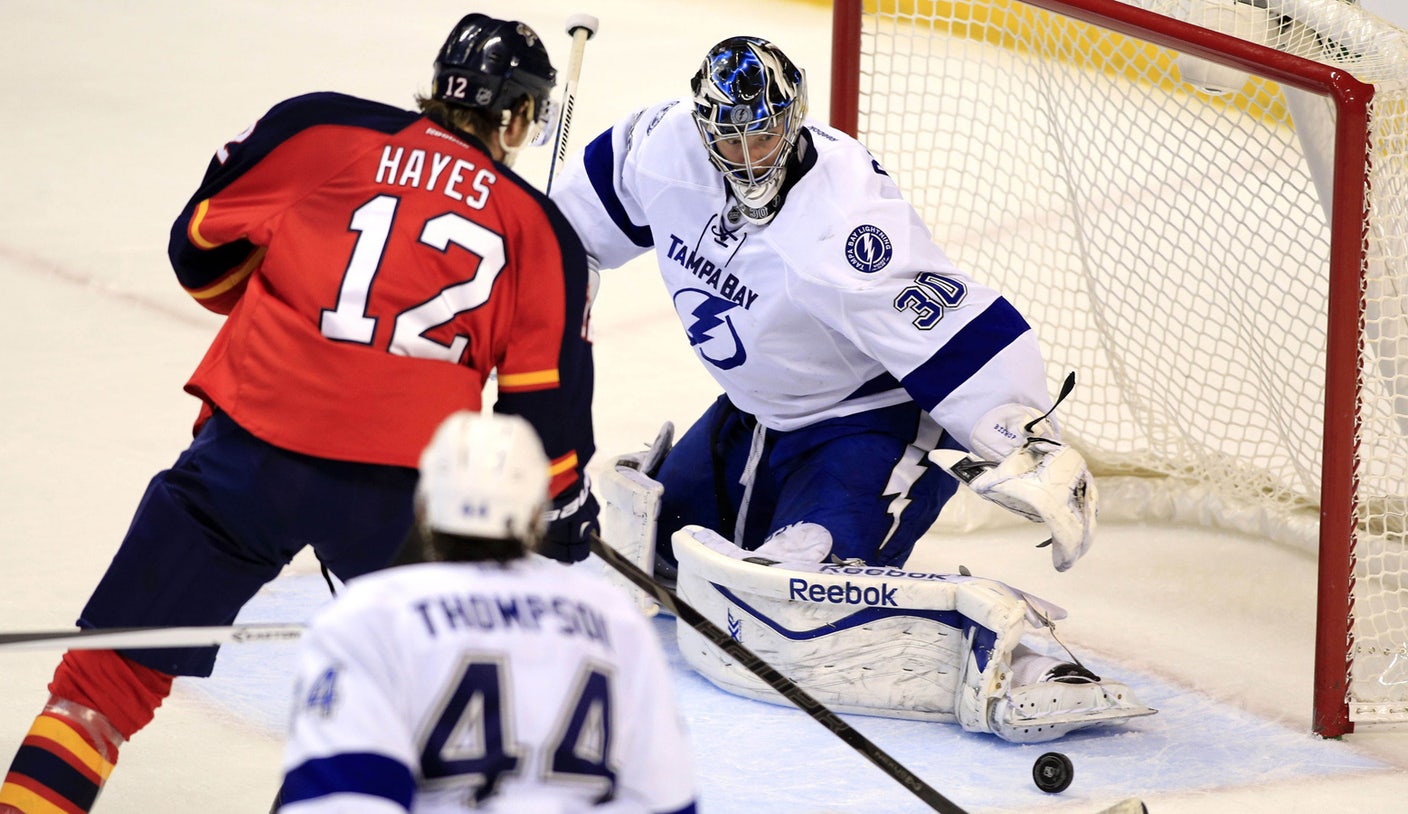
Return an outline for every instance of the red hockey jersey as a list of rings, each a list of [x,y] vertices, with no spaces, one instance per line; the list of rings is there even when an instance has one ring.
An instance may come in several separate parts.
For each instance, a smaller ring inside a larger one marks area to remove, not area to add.
[[[554,495],[576,480],[593,451],[591,423],[592,363],[586,332],[588,274],[582,245],[554,204],[490,156],[482,144],[419,114],[339,94],[319,93],[284,101],[215,154],[201,186],[173,226],[169,254],[180,284],[206,308],[229,316],[185,388],[212,409],[222,410],[253,435],[284,449],[325,458],[413,467],[440,420],[456,409],[478,410],[491,372],[497,370],[498,410],[523,415],[537,427],[554,467]]]

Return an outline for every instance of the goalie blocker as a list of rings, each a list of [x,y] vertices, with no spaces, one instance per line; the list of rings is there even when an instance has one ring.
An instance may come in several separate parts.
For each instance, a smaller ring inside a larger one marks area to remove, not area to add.
[[[662,485],[652,477],[673,445],[674,425],[665,421],[656,437],[645,451],[615,457],[606,468],[597,486],[602,504],[600,517],[601,537],[648,575],[655,576],[656,527],[663,490]],[[615,569],[607,568],[603,573],[606,579],[624,590],[635,599],[643,613],[651,617],[660,611],[654,599],[624,578]]]
[[[1063,609],[997,581],[967,576],[912,572],[891,567],[803,562],[777,562],[740,549],[708,529],[689,525],[672,537],[679,563],[678,596],[827,706],[841,712],[958,723],[967,731],[992,733],[1012,743],[1042,743],[1085,728],[1114,724],[1157,712],[1139,702],[1125,684],[1103,680],[1079,666],[1042,654],[1022,643],[1023,635],[1065,617]],[[691,667],[725,691],[773,703],[785,703],[774,691],[692,629],[681,625],[677,630],[681,654]]]

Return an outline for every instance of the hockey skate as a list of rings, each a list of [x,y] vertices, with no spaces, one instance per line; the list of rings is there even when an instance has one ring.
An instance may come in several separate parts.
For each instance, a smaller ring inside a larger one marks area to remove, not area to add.
[[[1158,711],[1139,702],[1125,684],[1104,680],[1080,665],[1064,663],[1051,668],[1038,682],[1013,688],[991,707],[989,721],[992,731],[1007,741],[1018,743],[1038,743],[1057,739],[1075,731],[1096,726],[1120,723],[1128,719],[1154,714]]]

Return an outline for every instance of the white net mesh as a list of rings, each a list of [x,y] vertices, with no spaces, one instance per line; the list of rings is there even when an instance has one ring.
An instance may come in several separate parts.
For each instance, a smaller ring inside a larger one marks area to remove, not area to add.
[[[899,183],[957,263],[1007,294],[1036,326],[1046,352],[1053,394],[1067,371],[1077,371],[1079,385],[1061,416],[1068,437],[1083,450],[1102,481],[1102,516],[1132,507],[1145,516],[1191,518],[1314,548],[1321,492],[1335,111],[1328,99],[1010,0],[867,2],[862,26],[859,135]],[[1408,257],[1408,33],[1339,0],[1137,0],[1128,4],[1343,69],[1376,89],[1371,107],[1365,284],[1359,295],[1360,359],[1355,438],[1330,441],[1354,446],[1356,511],[1350,697],[1353,720],[1408,719],[1408,575],[1404,544],[1408,503],[1408,323],[1403,296]]]

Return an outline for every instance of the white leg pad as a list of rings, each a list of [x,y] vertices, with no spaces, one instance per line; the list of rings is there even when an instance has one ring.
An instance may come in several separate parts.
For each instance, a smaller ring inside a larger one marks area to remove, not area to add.
[[[989,580],[880,567],[797,561],[778,562],[738,548],[709,529],[688,525],[671,538],[679,564],[679,597],[834,711],[910,719],[955,722],[960,704],[980,711],[970,714],[986,731],[989,692],[1005,688],[1007,655],[1026,627],[1027,603],[1015,592]],[[686,624],[676,627],[682,657],[695,670],[722,689],[741,695],[783,705],[788,701]],[[965,686],[964,665],[979,658],[987,669],[965,671],[972,686]],[[973,656],[971,631],[975,631],[980,656]]]
[[[594,483],[601,501],[600,523],[602,539],[648,574],[653,574],[656,542],[656,522],[663,493],[663,486],[626,462],[635,456],[623,456],[613,461],[604,474]],[[646,615],[655,615],[660,607],[647,593],[608,566],[604,572],[608,580],[622,587],[636,599],[638,605]]]
[[[1011,665],[1024,633],[1065,616],[1062,609],[997,581],[968,576],[907,571],[894,567],[823,563],[811,559],[783,561],[742,550],[710,529],[687,525],[671,538],[679,564],[677,592],[682,600],[829,708],[839,712],[957,723],[969,731],[990,733],[1015,742],[1050,740],[1077,729],[1155,712],[1135,701],[1126,687],[1112,682],[1074,684],[1040,681],[1019,687]],[[690,626],[675,627],[682,657],[692,668],[725,691],[782,705],[784,698]]]

